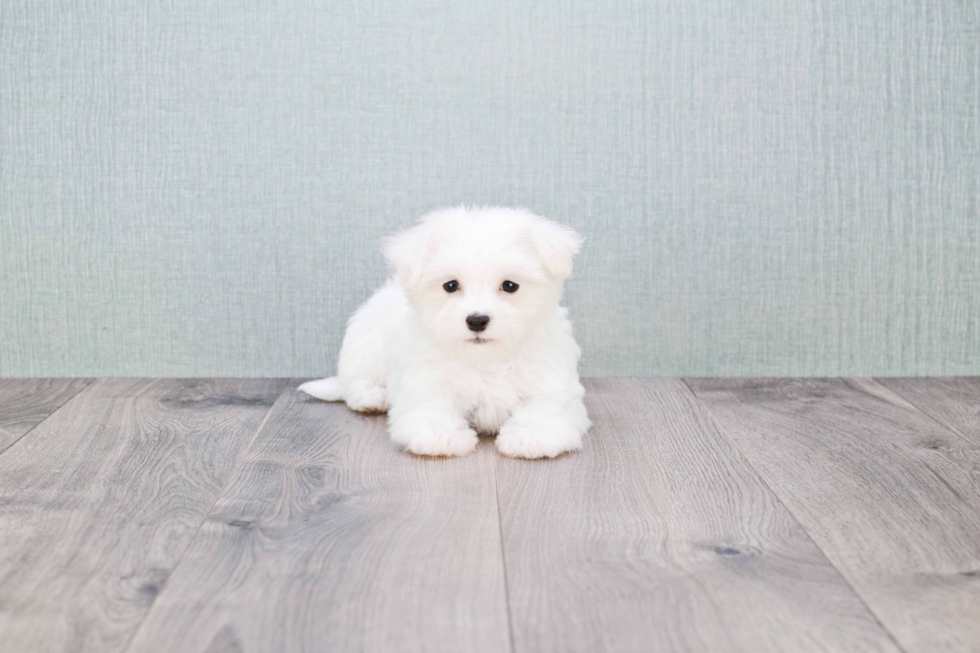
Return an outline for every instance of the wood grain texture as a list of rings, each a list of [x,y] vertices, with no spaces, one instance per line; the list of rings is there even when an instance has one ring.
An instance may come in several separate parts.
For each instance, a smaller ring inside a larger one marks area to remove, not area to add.
[[[980,450],[925,415],[896,394],[873,380],[809,379],[804,380],[746,379],[738,380],[691,380],[691,387],[743,453],[902,646],[910,651],[976,651],[980,645]]]
[[[149,380],[115,379],[96,381],[0,458],[0,648],[4,653],[54,651],[121,651],[181,556],[283,386],[283,380]]]
[[[878,381],[948,428],[974,444],[980,447],[980,377],[954,377],[952,378],[883,378]]]
[[[401,452],[387,439],[384,416],[363,416],[342,405],[320,402],[293,390],[301,381],[292,381],[264,427],[133,641],[130,651],[193,653],[199,651],[400,651],[509,651],[506,600],[493,472],[494,450],[482,441],[475,454],[459,459],[418,458]]]
[[[583,452],[549,461],[498,460],[501,520],[516,652],[577,651],[896,651],[897,647],[826,558],[752,470],[681,381],[674,379],[650,380],[594,380],[587,382],[587,402],[594,425]]]
[[[92,379],[0,379],[0,454],[89,384]]]

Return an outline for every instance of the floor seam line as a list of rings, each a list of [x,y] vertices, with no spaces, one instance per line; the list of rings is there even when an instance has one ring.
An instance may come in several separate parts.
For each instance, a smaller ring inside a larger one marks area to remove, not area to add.
[[[718,429],[731,444],[756,476],[769,491],[808,538],[821,553],[842,580],[851,590],[882,630],[893,643],[899,651],[907,652],[894,635],[885,625],[858,590],[854,586],[841,569],[837,566],[795,514],[752,463],[707,405],[699,398],[688,382],[687,378],[680,377],[681,381],[689,391],[691,395],[706,412]]]
[[[493,473],[496,504],[498,519],[498,531],[501,550],[500,548],[505,594],[505,603],[507,611],[507,619],[509,640],[511,653],[516,653],[515,641],[513,627],[513,619],[511,606],[510,587],[507,568],[502,519],[498,478],[498,463],[496,450],[493,455]]]
[[[34,431],[78,396],[82,392],[92,385],[98,378],[92,378],[80,388],[75,393],[48,415],[11,443],[4,449],[0,452],[0,456],[5,454]]]
[[[153,598],[145,613],[125,644],[120,650],[124,653],[129,650],[139,631],[143,626],[160,596],[165,591],[170,579],[183,561],[187,553],[191,548],[203,525],[230,484],[244,459],[268,421],[274,409],[284,395],[290,384],[291,379],[283,379],[283,385],[277,397],[270,406],[267,412],[256,431],[229,475],[227,480],[198,525],[184,550]]]
[[[972,447],[976,449],[980,450],[980,444],[975,443],[956,428],[941,421],[928,412],[923,409],[905,395],[883,383],[879,379],[879,377],[870,377],[872,381],[888,391],[893,393],[911,406],[919,413],[925,416],[946,430],[949,431]]]

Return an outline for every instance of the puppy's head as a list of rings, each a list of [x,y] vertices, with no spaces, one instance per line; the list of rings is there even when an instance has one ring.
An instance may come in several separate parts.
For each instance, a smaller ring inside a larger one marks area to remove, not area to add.
[[[553,316],[562,293],[562,281],[571,274],[573,257],[580,249],[582,238],[573,230],[523,210],[492,208],[469,209],[461,207],[437,211],[424,217],[419,225],[388,239],[384,249],[386,258],[395,269],[417,313],[422,331],[436,344],[461,361],[475,364],[500,362],[514,355],[546,320]]]

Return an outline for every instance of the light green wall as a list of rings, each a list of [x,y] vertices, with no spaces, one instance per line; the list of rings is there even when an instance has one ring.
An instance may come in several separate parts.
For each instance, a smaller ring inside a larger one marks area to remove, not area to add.
[[[384,277],[376,240],[433,207],[461,202],[519,204],[573,225],[589,238],[567,292],[588,375],[809,375],[980,374],[980,1],[678,0],[669,2],[449,1],[177,0],[166,2],[0,0],[0,375],[318,375],[332,372],[346,317]]]

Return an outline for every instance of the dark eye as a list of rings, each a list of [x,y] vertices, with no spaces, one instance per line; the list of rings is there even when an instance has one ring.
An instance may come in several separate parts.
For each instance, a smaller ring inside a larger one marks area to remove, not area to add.
[[[509,293],[513,293],[517,291],[519,287],[518,284],[509,280],[505,280],[502,284],[501,287],[502,290]]]
[[[456,292],[459,288],[459,284],[457,280],[452,280],[443,284],[443,288],[449,293]]]

